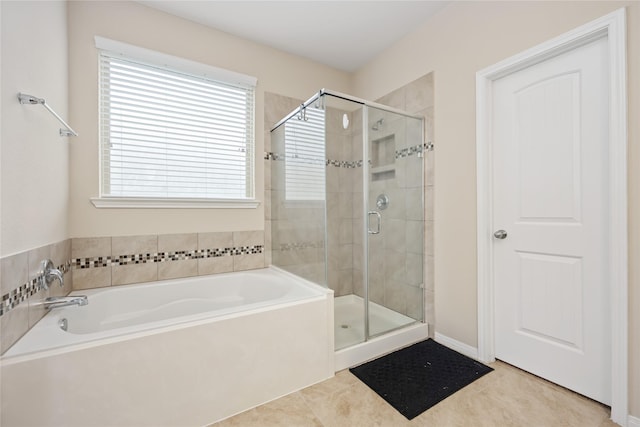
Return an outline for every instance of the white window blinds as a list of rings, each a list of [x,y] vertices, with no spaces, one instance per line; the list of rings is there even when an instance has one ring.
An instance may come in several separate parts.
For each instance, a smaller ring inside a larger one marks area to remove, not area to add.
[[[254,86],[227,83],[198,75],[158,66],[100,50],[100,110],[102,197],[160,198],[173,199],[250,199],[254,197]]]
[[[299,120],[295,117],[291,118],[285,125],[285,200],[325,200],[325,175],[326,171],[325,148],[325,110],[307,107],[304,112],[305,120]]]

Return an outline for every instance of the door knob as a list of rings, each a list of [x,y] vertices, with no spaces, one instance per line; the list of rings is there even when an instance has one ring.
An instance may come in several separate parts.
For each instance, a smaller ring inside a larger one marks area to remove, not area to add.
[[[499,230],[493,233],[494,237],[498,239],[505,239],[507,236],[507,232],[504,230]]]

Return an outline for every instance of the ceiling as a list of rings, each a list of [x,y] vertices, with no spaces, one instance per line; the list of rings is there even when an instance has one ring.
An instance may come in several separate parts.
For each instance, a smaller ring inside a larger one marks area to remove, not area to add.
[[[373,1],[360,0],[342,1],[211,1],[169,0],[140,0],[138,3],[247,39],[251,40],[349,72],[353,72],[367,63],[395,42],[418,27],[446,5],[448,1],[403,1],[399,0]]]

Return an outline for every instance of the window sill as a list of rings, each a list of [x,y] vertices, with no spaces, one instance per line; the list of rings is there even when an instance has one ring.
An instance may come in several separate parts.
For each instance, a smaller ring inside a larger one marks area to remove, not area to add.
[[[183,199],[145,198],[124,198],[110,197],[98,198],[90,198],[91,203],[97,208],[131,208],[164,209],[256,209],[259,205],[261,201],[254,199],[239,200],[237,199]]]

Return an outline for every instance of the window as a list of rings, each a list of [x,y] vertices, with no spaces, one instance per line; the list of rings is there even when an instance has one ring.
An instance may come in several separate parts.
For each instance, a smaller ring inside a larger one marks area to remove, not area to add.
[[[289,201],[325,200],[325,175],[326,171],[325,148],[325,110],[308,107],[304,111],[304,120],[299,120],[295,117],[291,118],[285,125],[285,198]]]
[[[254,197],[254,97],[255,79],[218,69],[104,39],[96,38],[97,47],[108,45],[99,51],[100,81],[101,199],[154,200],[188,201],[196,204],[200,201],[252,201]]]

